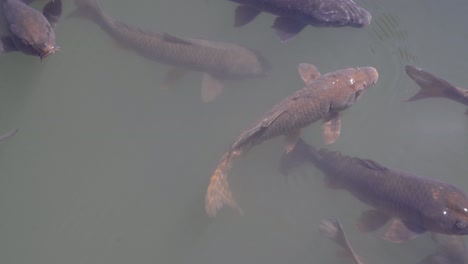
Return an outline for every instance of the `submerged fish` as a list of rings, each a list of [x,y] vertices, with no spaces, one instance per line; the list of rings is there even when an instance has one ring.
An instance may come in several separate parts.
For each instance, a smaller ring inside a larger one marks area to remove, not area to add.
[[[403,242],[414,238],[427,231],[444,234],[455,235],[468,235],[468,197],[465,192],[452,184],[388,168],[372,160],[356,158],[324,149],[317,149],[301,140],[299,140],[293,150],[287,155],[283,155],[281,162],[280,169],[283,174],[290,172],[293,168],[306,161],[312,163],[324,173],[327,186],[331,188],[345,189],[358,199],[374,208],[363,213],[358,223],[359,229],[364,232],[375,231],[391,220],[391,224],[382,238],[394,242]]]
[[[0,136],[0,142],[1,142],[16,134],[18,130],[16,129],[13,130],[5,134],[1,135]]]
[[[432,237],[437,247],[437,252],[428,256],[417,264],[468,264],[468,252],[466,246],[462,237],[458,236],[432,233]]]
[[[289,40],[299,33],[302,29],[309,25],[317,27],[341,27],[345,26],[358,27],[363,27],[370,24],[371,18],[371,14],[359,6],[351,0],[229,0],[241,4],[236,10],[235,19],[235,26],[240,27],[252,21],[262,12],[267,12],[278,16],[275,20],[273,26],[280,40],[284,42]]]
[[[295,92],[281,101],[239,136],[230,147],[229,151],[224,155],[211,178],[207,191],[205,208],[208,216],[215,216],[216,212],[225,204],[240,210],[229,189],[227,178],[227,174],[231,167],[233,159],[248,151],[252,147],[274,137],[282,135],[286,135],[286,152],[292,151],[299,137],[301,129],[316,121],[323,119],[323,133],[326,143],[332,143],[339,137],[341,126],[339,112],[353,105],[366,89],[378,81],[378,73],[373,67],[355,68],[350,68],[329,73],[322,76],[312,64],[300,64],[298,68],[302,78],[306,83],[306,87]]]
[[[41,60],[60,49],[55,42],[55,33],[53,29],[58,21],[62,11],[62,4],[61,0],[52,0],[45,5],[42,13],[29,6],[21,0],[5,0],[0,1],[1,7],[1,11],[4,17],[6,25],[8,28],[9,35],[0,37],[0,53],[19,51],[29,55],[39,56]]]
[[[345,233],[341,225],[338,220],[334,219],[323,219],[320,224],[320,230],[324,235],[328,237],[340,246],[344,251],[344,255],[350,258],[356,264],[365,264],[361,260],[359,256],[355,253],[349,242]]]
[[[418,93],[409,99],[407,101],[413,101],[426,98],[434,97],[438,97],[447,98],[452,100],[463,104],[468,106],[468,90],[459,88],[440,78],[421,69],[417,68],[413,66],[407,65],[405,68],[406,72],[410,78],[414,80],[421,88]],[[468,115],[468,109],[465,113]]]
[[[74,0],[78,10],[71,14],[91,19],[120,44],[135,51],[139,54],[150,59],[175,66],[167,75],[163,85],[165,87],[169,86],[182,75],[185,69],[203,72],[202,98],[205,102],[213,100],[221,92],[224,80],[235,79],[243,79],[257,77],[265,77],[270,68],[270,64],[265,58],[256,52],[238,45],[204,40],[175,37],[167,33],[156,33],[141,30],[114,19],[102,11],[95,0]]]

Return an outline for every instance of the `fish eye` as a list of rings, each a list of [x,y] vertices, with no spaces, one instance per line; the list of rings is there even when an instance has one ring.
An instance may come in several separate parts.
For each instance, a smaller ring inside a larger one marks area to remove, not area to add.
[[[456,220],[455,226],[459,229],[463,229],[467,227],[467,223],[465,221],[459,220],[457,222]]]

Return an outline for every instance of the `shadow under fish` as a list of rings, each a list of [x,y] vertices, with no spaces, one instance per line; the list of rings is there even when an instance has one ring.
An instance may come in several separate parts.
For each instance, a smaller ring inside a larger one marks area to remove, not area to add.
[[[244,131],[232,144],[219,163],[212,176],[206,193],[205,210],[209,216],[214,217],[219,209],[225,204],[237,209],[242,212],[232,196],[227,179],[227,175],[231,168],[233,160],[245,153],[252,147],[261,143],[266,140],[282,135],[286,135],[286,152],[291,152],[299,138],[301,129],[319,120],[323,119],[323,132],[325,143],[330,144],[338,139],[341,129],[341,124],[339,113],[353,105],[367,88],[375,84],[378,79],[378,72],[373,67],[355,68],[350,68],[329,73],[321,76],[314,65],[303,63],[298,68],[301,76],[307,86],[295,92],[281,101]]]
[[[234,44],[187,38],[176,37],[167,33],[158,33],[145,31],[116,20],[102,11],[96,0],[74,0],[77,8],[70,16],[77,16],[92,20],[121,45],[134,51],[146,58],[174,66],[165,77],[162,87],[167,88],[172,85],[188,70],[203,72],[202,91],[202,101],[207,102],[212,101],[221,93],[224,80],[234,80],[261,77],[265,77],[271,68],[270,63],[260,54],[252,50]]]
[[[52,0],[45,5],[42,13],[31,7],[24,2],[30,2],[32,1],[10,0],[4,0],[0,2],[2,15],[3,15],[9,34],[0,38],[0,53],[4,53],[18,51],[30,55],[38,56],[41,60],[46,57],[54,53],[60,49],[55,42],[55,35],[54,28],[57,23],[62,12],[62,4],[61,0]]]
[[[413,66],[407,65],[405,68],[406,72],[410,78],[414,80],[421,88],[416,95],[415,95],[406,101],[413,101],[428,98],[438,97],[445,98],[461,103],[468,106],[468,90],[457,87],[453,85],[447,81],[421,69],[417,68]],[[468,115],[468,110],[464,113]]]
[[[428,231],[436,233],[452,235],[468,235],[468,194],[452,184],[388,168],[372,160],[352,157],[324,149],[317,149],[300,139],[293,150],[288,155],[283,155],[280,165],[280,170],[283,174],[287,174],[296,167],[305,162],[310,162],[325,174],[325,182],[328,187],[335,189],[345,189],[362,202],[374,208],[363,212],[358,223],[359,230],[363,232],[369,232],[377,230],[390,221],[391,223],[383,238],[396,243],[410,240]]]
[[[340,27],[347,26],[360,28],[369,25],[371,21],[371,14],[351,0],[229,0],[240,4],[235,11],[235,26],[239,27],[249,23],[257,17],[262,12],[267,12],[277,16],[272,27],[282,42],[286,42],[294,37],[308,25],[319,27]]]

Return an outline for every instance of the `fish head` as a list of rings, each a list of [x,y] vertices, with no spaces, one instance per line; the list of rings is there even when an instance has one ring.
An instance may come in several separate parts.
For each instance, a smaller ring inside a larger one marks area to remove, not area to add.
[[[254,50],[236,47],[236,48],[227,53],[226,61],[230,63],[226,63],[221,67],[219,67],[217,75],[221,76],[225,79],[243,79],[255,77],[267,77],[272,69],[271,64],[268,59],[259,52]]]
[[[430,214],[435,216],[428,220],[434,223],[428,223],[429,227],[433,227],[436,229],[431,231],[452,235],[468,235],[468,197],[463,191],[454,186],[449,187],[440,192],[443,193],[439,199],[440,208],[437,208],[436,214]]]
[[[17,43],[22,47],[21,50],[29,54],[38,56],[42,59],[50,55],[59,50],[59,48],[55,42],[55,32],[51,26],[45,18],[41,19],[35,19],[31,16],[30,19],[26,19],[23,24],[16,24],[10,25],[11,30]]]
[[[378,73],[376,69],[372,67],[364,67],[362,68],[349,68],[325,75],[322,78],[326,80],[327,84],[327,93],[330,100],[330,107],[329,105],[330,112],[338,112],[348,108],[352,105],[362,96],[363,92],[376,83],[378,79]]]

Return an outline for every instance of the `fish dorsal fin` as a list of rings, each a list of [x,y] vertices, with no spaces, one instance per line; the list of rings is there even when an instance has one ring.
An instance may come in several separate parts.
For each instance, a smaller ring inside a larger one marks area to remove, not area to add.
[[[425,228],[416,224],[405,222],[399,219],[395,218],[390,225],[387,231],[382,237],[387,240],[395,243],[399,243],[403,242],[408,241],[415,238],[421,234],[427,231]]]
[[[172,35],[168,33],[162,33],[162,36],[165,41],[176,43],[178,44],[193,45],[193,43],[184,39],[179,38]]]
[[[317,69],[313,64],[305,63],[300,63],[297,68],[300,75],[305,84],[308,86],[315,80],[321,76],[320,72]]]
[[[359,160],[361,164],[362,165],[370,169],[378,171],[386,171],[389,169],[387,168],[375,161],[367,159],[361,159]]]

